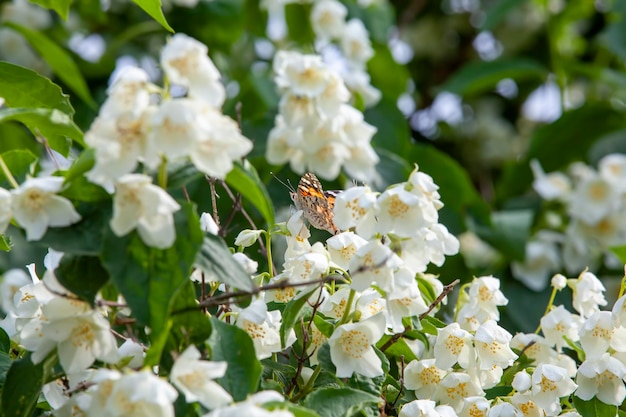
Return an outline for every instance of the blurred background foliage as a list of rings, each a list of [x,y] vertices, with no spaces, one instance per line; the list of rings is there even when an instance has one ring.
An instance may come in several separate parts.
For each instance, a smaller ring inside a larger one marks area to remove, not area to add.
[[[352,104],[364,111],[366,121],[379,129],[372,142],[381,159],[378,169],[381,179],[377,189],[405,179],[416,163],[438,183],[444,204],[440,221],[462,240],[463,253],[448,259],[442,267],[433,269],[444,283],[489,274],[499,277],[510,303],[502,323],[511,330],[533,331],[548,298],[548,291],[532,291],[512,277],[511,263],[524,261],[526,244],[543,223],[547,204],[533,191],[530,161],[536,158],[546,172],[565,169],[576,160],[594,166],[606,154],[626,151],[626,72],[626,2],[603,0],[453,0],[437,1],[415,0],[369,1],[343,0],[351,17],[360,18],[369,31],[375,54],[367,65],[372,85],[380,90],[383,98],[373,107],[365,109],[362,98],[355,94]],[[0,59],[31,68],[55,80],[70,96],[76,124],[85,132],[97,113],[113,72],[125,65],[140,65],[159,81],[158,54],[170,33],[133,2],[118,0],[33,0],[51,9],[26,22],[11,11],[16,2],[1,2]],[[273,126],[279,100],[270,63],[276,49],[294,49],[309,53],[316,52],[308,2],[290,2],[285,6],[283,27],[273,10],[263,7],[261,0],[202,0],[193,7],[169,0],[163,4],[163,16],[173,31],[185,33],[207,44],[211,57],[223,75],[228,95],[223,112],[240,121],[244,134],[255,142],[249,158],[265,184],[282,221],[290,206],[288,191],[269,174],[297,183],[299,177],[287,167],[270,166],[264,157],[267,134]],[[26,146],[37,156],[45,155],[41,144],[17,123],[0,123],[0,152]],[[180,173],[190,196],[199,206],[199,211],[212,211],[208,184],[201,175]],[[14,251],[2,255],[1,268],[20,267],[42,256],[22,250],[20,235],[13,230]],[[614,264],[599,262],[594,271],[605,280],[610,295],[615,293],[623,271]],[[238,231],[251,225],[237,215],[227,230],[226,241],[231,246]],[[219,211],[226,217],[234,201],[217,185]],[[268,227],[249,200],[242,202],[260,229]],[[342,188],[351,180],[342,175],[336,182],[323,184],[327,189]],[[180,188],[169,190],[178,197],[184,197]],[[325,239],[327,233],[315,231],[314,236]]]

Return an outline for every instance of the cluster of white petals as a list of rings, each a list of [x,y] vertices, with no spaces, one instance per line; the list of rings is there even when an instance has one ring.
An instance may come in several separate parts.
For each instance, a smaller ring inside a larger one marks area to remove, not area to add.
[[[527,244],[524,263],[514,263],[512,271],[514,275],[532,289],[541,290],[546,289],[550,276],[564,268],[570,275],[588,267],[595,271],[602,266],[613,268],[619,267],[619,263],[608,248],[622,244],[626,238],[626,188],[624,184],[626,177],[626,156],[622,154],[608,154],[598,162],[597,169],[579,162],[571,165],[566,173],[562,172],[545,173],[537,160],[532,161],[531,166],[535,177],[533,187],[540,197],[550,204],[550,210],[545,213],[544,228],[538,231]]]
[[[364,121],[363,114],[348,104],[350,94],[341,78],[330,70],[318,55],[304,55],[297,52],[279,51],[274,59],[275,80],[282,95],[274,127],[268,137],[266,157],[270,163],[280,165],[288,162],[293,171],[302,174],[307,171],[314,172],[322,178],[329,180],[335,179],[343,168],[351,177],[363,181],[372,180],[375,176],[375,167],[380,159],[370,144],[376,129]]]
[[[191,160],[198,170],[210,176],[224,178],[233,167],[233,162],[247,154],[252,148],[252,143],[242,135],[236,123],[222,114],[220,109],[225,99],[225,90],[220,81],[220,74],[207,54],[208,50],[205,45],[180,33],[173,36],[163,49],[161,55],[161,65],[169,82],[186,90],[186,97],[174,98],[157,86],[150,83],[148,75],[144,70],[134,67],[124,68],[109,89],[107,99],[101,108],[99,115],[85,135],[85,142],[95,150],[95,166],[87,175],[90,180],[111,190],[115,181],[122,176],[133,172],[141,162],[147,169],[156,169],[164,158],[171,162]]]

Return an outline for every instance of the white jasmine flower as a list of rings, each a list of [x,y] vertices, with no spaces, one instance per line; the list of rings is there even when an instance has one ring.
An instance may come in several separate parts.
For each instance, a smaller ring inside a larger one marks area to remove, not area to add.
[[[149,152],[149,161],[153,161],[152,165],[156,166],[159,160],[158,155],[164,155],[170,160],[174,160],[188,155],[191,149],[193,143],[198,141],[201,135],[199,126],[200,122],[201,112],[200,107],[202,102],[188,98],[182,98],[178,99],[172,99],[163,101],[155,112],[151,116],[149,141],[151,148]]]
[[[366,290],[359,296],[355,306],[355,310],[361,313],[360,319],[363,320],[378,314],[382,312],[389,323],[388,314],[385,302],[385,299],[381,296],[379,292],[372,288]]]
[[[610,154],[603,157],[598,164],[598,171],[601,177],[608,181],[622,193],[626,191],[626,187],[624,184],[626,180],[626,155],[620,154]]]
[[[337,377],[342,378],[351,377],[355,372],[366,377],[374,377],[383,375],[382,363],[374,351],[372,347],[383,336],[385,328],[385,320],[383,314],[378,314],[363,321],[355,323],[344,324],[336,328],[329,340],[331,359],[337,369],[336,373]]]
[[[439,413],[436,409],[436,402],[426,399],[418,399],[405,404],[402,407],[399,414],[399,417],[441,417]]]
[[[358,64],[364,64],[375,54],[369,38],[369,34],[362,21],[358,19],[351,19],[346,23],[343,35],[340,40],[341,49],[348,60]]]
[[[356,253],[356,251],[368,242],[360,236],[352,232],[343,232],[329,238],[326,242],[331,261],[342,269],[347,270],[349,266],[349,262]]]
[[[376,195],[368,186],[361,186],[359,187],[353,187],[338,194],[335,201],[334,210],[334,222],[339,229],[344,230],[355,227],[358,235],[365,238],[369,238],[375,234],[377,208]]]
[[[214,64],[208,56],[208,48],[198,41],[182,33],[176,33],[168,42],[161,52],[161,64],[167,76],[172,83],[188,88],[188,96],[202,100],[211,106],[217,108],[221,108],[226,96],[224,86],[219,82],[220,74]]]
[[[126,367],[133,369],[141,368],[143,366],[145,354],[144,349],[140,344],[135,342],[131,339],[127,339],[118,349],[118,356],[121,358],[131,358],[130,362],[127,363]]]
[[[284,398],[277,391],[261,391],[249,396],[245,401],[226,407],[215,410],[203,417],[239,417],[243,416],[266,417],[294,417],[293,413],[287,410],[277,408],[271,411],[263,408],[264,403],[284,402]]]
[[[515,348],[521,351],[523,350],[525,355],[530,358],[535,360],[535,363],[550,363],[555,364],[558,354],[552,347],[553,345],[540,335],[532,334],[518,333],[513,338],[509,344],[511,348]]]
[[[547,287],[549,277],[556,272],[561,269],[561,260],[559,250],[554,239],[548,238],[541,234],[537,234],[537,237],[527,242],[525,249],[525,256],[523,262],[512,261],[511,267],[514,277],[523,283],[529,288],[535,291],[542,291]]]
[[[559,401],[560,398],[569,395],[576,390],[577,386],[567,374],[566,370],[557,366],[546,364],[539,364],[535,369],[532,376],[532,393],[534,402],[544,409],[548,416],[555,416],[562,410]]]
[[[239,252],[233,254],[233,257],[242,267],[250,276],[256,273],[258,268],[258,262],[252,260],[244,253]]]
[[[172,382],[185,396],[187,403],[198,402],[210,410],[224,406],[232,402],[232,397],[217,383],[212,381],[225,375],[227,367],[227,362],[213,362],[200,360],[201,355],[195,346],[190,345],[175,361],[171,371],[170,378]]]
[[[566,200],[572,191],[572,185],[570,179],[565,174],[558,172],[546,174],[537,160],[532,160],[530,164],[535,178],[533,183],[533,187],[538,194],[543,198],[547,200]]]
[[[425,302],[421,294],[415,279],[415,274],[407,268],[402,267],[394,272],[394,288],[386,295],[388,325],[394,333],[400,333],[405,329],[402,320],[405,317],[416,317],[428,311],[428,307]]]
[[[327,40],[339,38],[342,35],[345,24],[345,20],[347,13],[347,9],[341,2],[334,0],[323,0],[315,3],[312,8],[310,17],[312,26],[315,33],[316,37]]]
[[[450,373],[441,381],[431,399],[442,404],[448,405],[454,408],[457,413],[463,408],[464,399],[469,397],[483,395],[484,393],[482,389],[474,382],[469,374],[457,372]]]
[[[618,406],[622,405],[626,395],[626,388],[623,381],[626,377],[626,366],[616,358],[612,357],[606,352],[602,356],[594,359],[588,359],[579,367],[576,379],[578,387],[574,395],[584,400],[591,400],[595,395],[602,403]]]
[[[619,192],[611,183],[599,176],[595,175],[583,181],[575,190],[570,197],[568,212],[571,216],[591,225],[597,224],[601,220],[615,210],[619,205],[621,201]]]
[[[476,330],[475,341],[476,352],[480,362],[480,369],[483,370],[491,368],[494,365],[504,368],[511,366],[518,356],[510,349],[509,344],[513,336],[502,327],[498,326],[494,320],[489,320],[484,323]]]
[[[464,369],[469,369],[475,363],[476,355],[473,344],[473,336],[467,331],[462,329],[458,323],[454,322],[439,330],[434,347],[434,354],[437,366],[442,369],[451,369],[456,362]]]
[[[485,276],[483,277],[475,278],[472,282],[469,288],[469,304],[486,313],[487,316],[493,320],[499,320],[500,316],[498,310],[498,306],[504,306],[508,304],[508,300],[500,290],[500,280],[492,276]]]
[[[578,332],[582,324],[580,317],[569,312],[563,306],[559,306],[554,308],[544,316],[540,320],[542,331],[547,341],[553,345],[560,352],[563,346],[567,346],[567,343],[563,337],[565,336],[574,342],[579,340]]]
[[[489,417],[525,417],[525,414],[519,409],[512,404],[506,402],[502,402],[493,406],[489,411],[487,415]]]
[[[443,378],[446,376],[448,372],[439,368],[435,364],[435,359],[424,359],[419,361],[415,360],[410,362],[406,367],[404,371],[404,381],[407,389],[415,390],[416,397],[420,399],[426,399],[430,398]]]
[[[463,407],[458,414],[459,417],[487,417],[490,409],[490,405],[491,401],[486,399],[482,396],[470,396],[472,397],[465,398],[464,401]]]
[[[605,290],[604,286],[593,273],[584,270],[577,279],[568,279],[568,286],[573,290],[573,307],[584,317],[588,317],[595,312],[599,310],[599,306],[605,306],[607,302],[603,294]]]
[[[585,353],[587,359],[594,359],[603,355],[609,347],[622,352],[626,351],[626,328],[619,326],[611,312],[603,311],[599,311],[587,318],[580,329],[579,333],[581,346]]]
[[[117,181],[114,198],[113,217],[110,222],[111,229],[118,236],[123,236],[136,228],[143,241],[149,246],[164,249],[172,246],[176,237],[174,225],[173,213],[181,209],[177,202],[164,190],[157,186],[153,185],[151,177],[140,174],[126,174]]]
[[[352,280],[351,287],[358,291],[363,291],[374,283],[384,291],[388,292],[393,290],[394,282],[394,271],[402,264],[402,260],[390,249],[377,240],[372,240],[357,250],[349,265],[352,276]]]
[[[347,302],[349,295],[352,290],[348,286],[342,287],[325,300],[320,308],[321,312],[328,316],[336,319],[340,319],[344,314],[347,306]]]
[[[48,227],[62,227],[71,225],[81,220],[81,216],[77,213],[72,204],[67,198],[56,195],[63,187],[64,177],[44,177],[42,178],[31,178],[22,183],[18,189],[11,191],[13,197],[11,203],[14,219],[26,232],[27,241],[39,240],[45,233]]]
[[[268,312],[267,307],[264,301],[259,299],[254,301],[246,308],[239,313],[236,321],[236,325],[244,330],[249,334],[253,341],[256,353],[259,359],[264,359],[269,357],[274,353],[282,350],[279,331],[281,324],[281,316],[280,311],[276,310]],[[296,340],[295,333],[292,329],[286,341],[285,348],[291,345]]]
[[[320,56],[314,55],[303,55],[297,52],[283,51],[279,51],[274,58],[274,62],[273,67],[276,74],[276,84],[281,88],[289,88],[293,93],[307,97],[315,97],[320,95],[326,88],[330,81],[330,74],[327,69]]]
[[[33,282],[23,269],[10,269],[3,274],[0,283],[0,306],[5,313],[8,313],[15,310],[15,306],[13,300],[15,295],[19,290],[21,288]]]
[[[512,386],[516,391],[520,392],[524,392],[528,391],[531,387],[531,376],[527,373],[525,369],[523,369],[515,374],[512,384]]]
[[[103,119],[110,119],[114,120],[122,118],[129,120],[136,120],[140,118],[142,114],[150,105],[150,93],[155,87],[150,84],[148,72],[138,67],[133,66],[123,67],[116,79],[107,90],[107,98],[100,109],[99,113],[99,117]],[[109,140],[115,140],[114,136]]]
[[[436,208],[430,204],[428,200],[421,199],[415,194],[405,190],[404,187],[397,186],[386,190],[377,200],[379,209],[377,218],[378,222],[377,231],[384,234],[392,232],[402,237],[413,237],[420,228],[427,227],[437,222],[438,216]]]

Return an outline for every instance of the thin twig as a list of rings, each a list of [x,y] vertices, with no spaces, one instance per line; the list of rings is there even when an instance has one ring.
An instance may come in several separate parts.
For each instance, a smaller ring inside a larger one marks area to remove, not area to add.
[[[206,178],[209,184],[210,188],[211,199],[213,212],[213,219],[218,227],[218,229],[220,225],[216,199],[217,197],[215,186],[216,179],[215,179],[208,176]]]

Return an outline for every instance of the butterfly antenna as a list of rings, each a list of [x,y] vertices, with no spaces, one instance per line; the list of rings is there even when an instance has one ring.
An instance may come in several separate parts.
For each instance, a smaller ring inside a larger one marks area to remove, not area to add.
[[[272,172],[270,172],[270,175],[275,178],[278,182],[284,186],[289,190],[292,192],[295,192],[295,188],[294,188],[289,180],[289,178],[286,183],[283,181]]]

